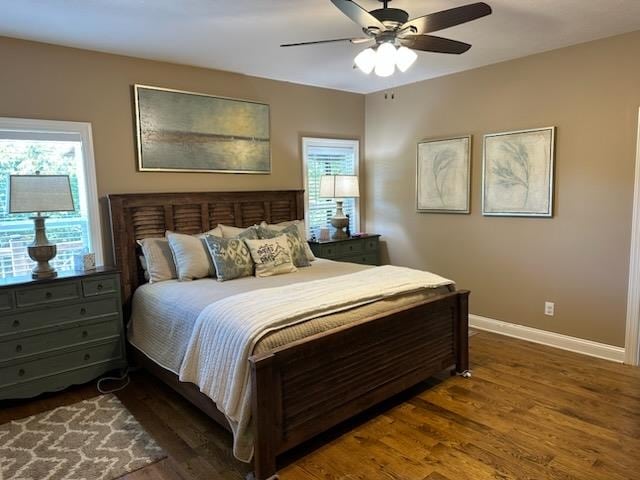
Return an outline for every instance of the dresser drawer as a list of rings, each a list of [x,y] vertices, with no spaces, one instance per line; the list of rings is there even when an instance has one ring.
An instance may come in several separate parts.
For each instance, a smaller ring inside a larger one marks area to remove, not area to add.
[[[117,337],[120,332],[120,318],[115,318],[110,321],[71,327],[41,334],[35,334],[0,342],[0,362],[45,352],[65,347],[112,337]]]
[[[9,310],[13,308],[13,293],[11,292],[0,292],[0,311],[5,311]]]
[[[52,307],[45,310],[29,312],[7,315],[0,319],[0,335],[24,332],[35,329],[44,328],[76,321],[90,320],[113,315],[119,317],[120,314],[118,296],[76,304],[64,306]]]
[[[335,258],[339,256],[339,250],[337,244],[331,244],[329,245],[321,245],[319,249],[319,256],[322,258]]]
[[[30,360],[17,364],[0,367],[0,388],[8,387],[17,383],[27,382],[32,380],[102,362],[105,362],[122,357],[121,343],[118,339],[104,344],[95,344],[48,357]]]
[[[349,256],[361,253],[364,251],[364,245],[362,241],[356,240],[351,240],[337,244],[340,257],[341,256]]]
[[[371,238],[363,238],[362,241],[364,245],[364,250],[367,252],[377,252],[379,245],[379,241],[378,237],[375,237]]]
[[[115,277],[104,277],[85,280],[82,281],[82,286],[84,294],[87,297],[99,295],[110,294],[117,292],[119,287]]]
[[[58,283],[36,287],[22,288],[15,289],[16,301],[17,307],[26,307],[75,299],[81,296],[79,289],[79,282],[70,282],[66,283]]]

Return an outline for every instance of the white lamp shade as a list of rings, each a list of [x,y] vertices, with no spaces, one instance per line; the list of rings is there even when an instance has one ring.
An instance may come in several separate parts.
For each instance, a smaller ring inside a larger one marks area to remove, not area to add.
[[[376,58],[375,75],[382,77],[387,77],[392,75],[395,71],[396,59],[396,47],[391,43],[387,42],[382,44],[377,48]]]
[[[412,64],[416,61],[417,55],[414,51],[406,47],[402,46],[397,50],[396,57],[396,65],[401,72],[404,72],[410,68]]]
[[[366,74],[370,74],[373,70],[376,64],[376,52],[373,48],[368,48],[361,52],[355,57],[354,61],[356,65],[362,72]]]
[[[330,175],[320,177],[320,191],[319,196],[326,198],[354,198],[359,197],[359,190],[358,177],[355,175]]]
[[[71,191],[69,175],[11,175],[9,185],[9,213],[24,213],[70,211],[75,210]]]

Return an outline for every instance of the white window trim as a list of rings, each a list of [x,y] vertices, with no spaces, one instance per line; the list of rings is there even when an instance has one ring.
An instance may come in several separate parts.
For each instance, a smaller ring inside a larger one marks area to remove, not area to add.
[[[95,254],[97,265],[102,265],[104,260],[102,241],[102,232],[99,211],[99,200],[97,191],[96,174],[91,124],[87,122],[78,122],[51,120],[44,120],[4,117],[0,117],[0,131],[30,132],[49,133],[74,133],[80,135],[82,142],[82,151],[85,177],[83,182],[86,187],[87,211],[91,243],[90,248]]]
[[[308,186],[308,177],[307,152],[309,147],[315,146],[354,147],[356,161],[355,164],[355,176],[356,174],[360,185],[360,178],[359,174],[360,166],[360,141],[355,139],[335,139],[315,137],[302,137],[302,157],[303,177],[304,199],[305,223],[307,230],[309,229],[309,222],[308,213],[309,207]],[[355,217],[354,222],[357,232],[361,232],[360,219],[360,198],[355,198]]]

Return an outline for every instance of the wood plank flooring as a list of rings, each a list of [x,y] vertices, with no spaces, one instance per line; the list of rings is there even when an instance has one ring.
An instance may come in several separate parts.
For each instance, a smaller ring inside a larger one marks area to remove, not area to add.
[[[634,368],[487,333],[480,333],[470,338],[473,379],[443,377],[421,385],[298,449],[283,458],[280,473],[281,480],[483,480],[487,479],[640,480],[640,369]],[[169,454],[167,459],[125,476],[123,480],[143,480],[242,479],[251,468],[233,459],[230,435],[169,389],[143,372],[132,374],[131,384],[117,395]],[[95,387],[91,384],[26,402],[9,402],[1,405],[0,423],[78,401],[96,395]]]

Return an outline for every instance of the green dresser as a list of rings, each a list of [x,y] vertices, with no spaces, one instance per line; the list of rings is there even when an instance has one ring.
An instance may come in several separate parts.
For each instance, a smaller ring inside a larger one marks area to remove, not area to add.
[[[12,398],[29,398],[44,392],[57,391],[74,384],[85,383],[108,371],[126,366],[124,335],[121,305],[119,273],[115,269],[101,268],[91,272],[59,272],[57,279],[33,280],[27,277],[0,279],[0,400]]]
[[[365,237],[355,238],[350,238],[343,240],[315,241],[308,241],[310,247],[316,257],[340,261],[371,265],[379,265],[379,239],[380,235],[369,235]]]

